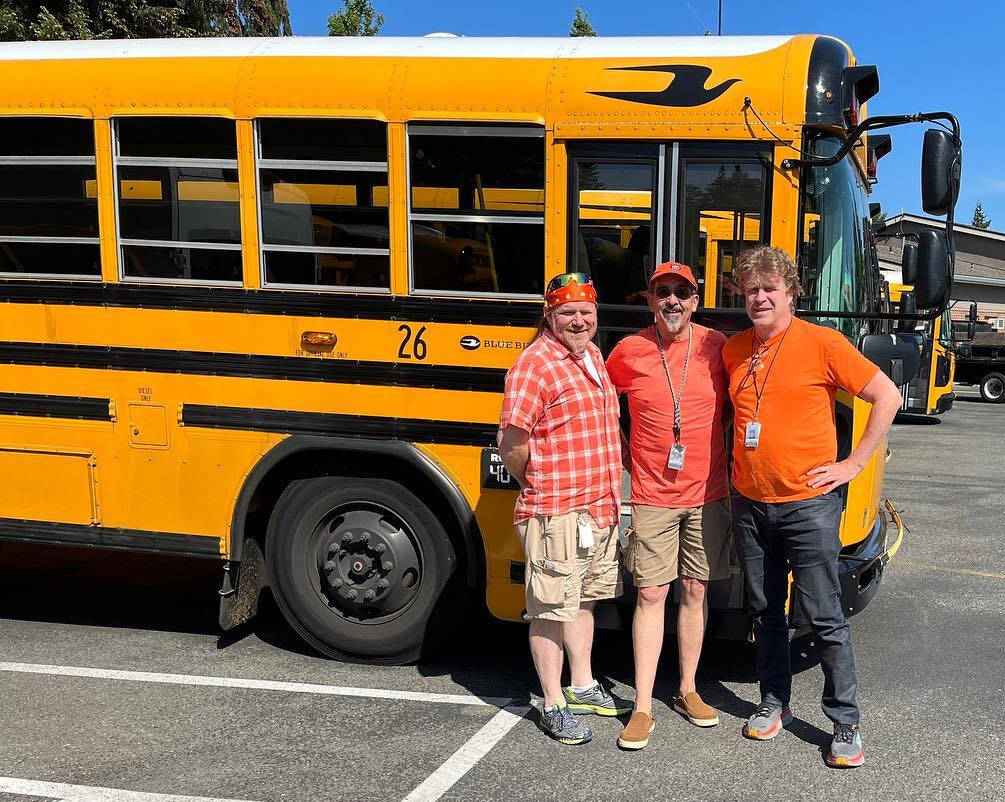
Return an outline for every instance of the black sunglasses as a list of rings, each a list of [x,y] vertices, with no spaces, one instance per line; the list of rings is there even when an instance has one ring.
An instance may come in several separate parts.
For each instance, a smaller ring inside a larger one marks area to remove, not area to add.
[[[692,286],[685,284],[676,286],[661,284],[652,291],[656,298],[661,299],[667,298],[672,294],[676,296],[680,301],[688,300],[698,293]]]

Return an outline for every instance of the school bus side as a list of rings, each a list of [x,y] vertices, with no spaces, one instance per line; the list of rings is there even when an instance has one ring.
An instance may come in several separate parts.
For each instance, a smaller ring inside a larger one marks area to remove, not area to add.
[[[750,143],[760,139],[740,101],[748,95],[775,137],[801,142],[807,66],[818,41],[814,36],[718,42],[655,40],[620,54],[611,43],[528,45],[493,44],[412,42],[397,56],[383,43],[346,43],[350,55],[328,57],[330,43],[289,45],[309,51],[259,56],[234,43],[157,43],[177,54],[120,58],[116,44],[35,46],[30,56],[10,45],[0,57],[2,118],[71,117],[93,120],[93,157],[38,158],[40,144],[0,161],[8,168],[51,170],[94,166],[82,185],[95,225],[71,241],[58,232],[2,233],[0,348],[0,461],[9,480],[0,489],[0,537],[208,556],[230,561],[221,616],[225,626],[250,615],[266,575],[293,626],[316,647],[336,656],[410,660],[434,644],[455,617],[467,589],[485,587],[488,606],[496,616],[517,620],[523,607],[522,556],[510,526],[513,497],[490,453],[505,370],[529,339],[545,279],[565,269],[572,248],[570,159],[578,142],[688,140]],[[668,83],[667,72],[624,69],[672,63],[674,51],[711,71],[701,88],[743,84],[695,108],[625,104],[617,95],[626,88],[657,95]],[[446,175],[437,180],[428,154],[462,148],[481,167],[509,147],[528,175],[523,186],[470,187],[463,203]],[[797,185],[768,148],[772,192],[758,236],[792,250],[798,226]],[[842,532],[847,543],[862,540],[877,515],[882,464],[877,462],[850,489],[857,514]],[[353,145],[319,160],[282,121],[336,121]],[[178,139],[182,117],[232,121],[233,148],[208,128]],[[507,238],[541,257],[537,268],[512,275],[495,262],[522,249],[502,246]],[[359,217],[340,227],[314,207],[350,208]],[[52,254],[71,245],[91,250],[66,270]],[[52,248],[42,269],[25,253],[42,244]],[[568,57],[593,46],[596,57]],[[483,225],[491,238],[469,235]]]

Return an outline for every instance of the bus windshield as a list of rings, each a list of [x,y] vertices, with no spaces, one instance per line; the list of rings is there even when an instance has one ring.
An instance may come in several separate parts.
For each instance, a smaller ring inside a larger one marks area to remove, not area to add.
[[[802,235],[800,255],[804,293],[799,307],[813,310],[851,312],[866,310],[871,296],[866,245],[869,222],[869,216],[863,181],[849,156],[831,167],[810,167],[805,170],[802,188]],[[832,136],[820,136],[811,141],[810,152],[818,156],[831,156],[841,147],[840,139]],[[820,317],[817,322],[837,328],[850,337],[855,337],[862,330],[861,320]]]

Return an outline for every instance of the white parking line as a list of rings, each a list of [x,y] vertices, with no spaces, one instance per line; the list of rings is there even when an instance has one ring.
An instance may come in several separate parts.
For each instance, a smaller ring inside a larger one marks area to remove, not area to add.
[[[0,792],[55,799],[64,802],[247,802],[243,800],[226,799],[211,797],[199,797],[123,790],[119,789],[29,780],[6,777],[0,777]]]
[[[403,802],[435,802],[455,784],[483,757],[522,719],[529,709],[525,707],[508,707],[501,710],[450,757],[431,775],[404,798]]]
[[[0,671],[36,674],[69,676],[102,679],[199,686],[237,688],[323,695],[384,699],[458,705],[478,705],[490,707],[502,707],[513,701],[510,697],[483,697],[467,694],[448,694],[334,686],[319,684],[239,678],[102,669],[87,667],[0,662]]]

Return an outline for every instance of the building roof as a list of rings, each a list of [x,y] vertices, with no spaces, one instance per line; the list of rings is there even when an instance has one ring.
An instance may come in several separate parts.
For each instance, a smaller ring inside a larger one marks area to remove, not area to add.
[[[955,278],[964,283],[976,283],[1005,284],[1005,232],[983,229],[954,222],[954,234],[956,242]],[[876,230],[877,238],[892,237],[902,237],[924,228],[943,230],[945,224],[944,220],[905,213],[886,219]],[[900,253],[899,248],[885,248],[879,243],[880,260],[884,270],[899,270]]]

